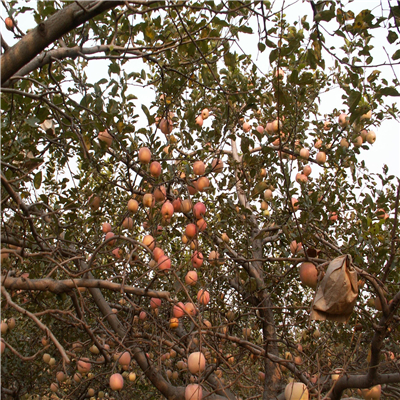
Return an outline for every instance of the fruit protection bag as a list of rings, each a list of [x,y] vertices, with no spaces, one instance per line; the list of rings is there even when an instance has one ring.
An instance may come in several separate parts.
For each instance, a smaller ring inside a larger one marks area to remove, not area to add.
[[[353,310],[358,294],[358,280],[357,273],[351,265],[352,260],[350,255],[343,255],[331,261],[326,272],[317,289],[311,310],[310,320],[328,320],[340,322],[347,322]]]

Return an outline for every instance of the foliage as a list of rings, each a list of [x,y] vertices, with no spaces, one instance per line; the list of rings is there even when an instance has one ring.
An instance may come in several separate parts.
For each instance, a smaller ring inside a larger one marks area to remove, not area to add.
[[[293,24],[286,15],[290,10],[277,8],[270,2],[213,1],[41,2],[35,4],[12,1],[3,5],[14,24],[13,33],[18,42],[11,48],[3,40],[2,67],[29,49],[58,29],[66,34],[46,44],[40,55],[2,79],[2,184],[1,191],[2,321],[15,318],[17,326],[2,335],[6,348],[2,356],[2,394],[11,398],[42,396],[65,398],[100,397],[102,391],[111,398],[184,398],[184,388],[191,382],[200,383],[210,398],[278,398],[291,378],[306,384],[311,395],[338,399],[344,396],[361,396],[360,390],[382,383],[382,398],[399,397],[399,249],[398,238],[399,180],[384,167],[381,175],[370,174],[361,156],[374,144],[367,132],[378,130],[384,120],[398,119],[398,108],[391,98],[399,95],[397,77],[389,82],[386,68],[398,65],[399,6],[382,4],[382,15],[367,9],[357,13],[335,1],[302,2],[309,13]],[[309,320],[315,290],[300,283],[299,268],[303,261],[315,263],[321,281],[330,261],[343,254],[350,255],[359,280],[358,299],[348,323]],[[187,225],[198,221],[192,211],[174,213],[171,219],[162,215],[161,206],[180,198],[205,203],[205,222],[192,241],[182,237]],[[150,245],[143,244],[144,235],[151,235],[173,264],[169,271],[160,271]],[[190,353],[201,350],[207,358],[206,371],[192,376],[184,363]],[[383,64],[376,59],[371,40],[384,32],[391,61]],[[198,312],[180,318],[178,328],[171,328],[172,309],[179,302],[194,304]],[[205,256],[195,286],[184,283],[196,250]],[[126,373],[122,392],[111,391],[108,377],[125,370],[138,376],[131,382]],[[149,165],[139,161],[139,149],[149,147],[152,161],[161,163],[162,175],[151,174]],[[244,44],[258,39],[259,56],[268,54],[270,65],[261,68]],[[88,358],[93,365],[78,384],[73,380],[80,359]],[[148,208],[142,202],[145,193],[158,193],[163,185],[167,194]],[[327,104],[332,89],[339,89],[344,104]],[[118,354],[126,350],[132,355],[132,363],[125,367],[118,363]],[[49,387],[60,370],[68,376],[52,393]],[[196,296],[201,288],[210,292],[210,303],[201,305]],[[29,13],[38,27],[26,33],[22,22]],[[200,178],[193,171],[193,164],[201,159],[207,168]],[[101,224],[110,223],[115,237],[106,240]],[[131,213],[126,206],[131,198],[139,202],[138,212]],[[210,180],[204,191],[195,189],[203,175]],[[205,108],[211,113],[200,127],[197,118]],[[161,307],[152,309],[149,298],[162,298]],[[56,360],[53,366],[42,361],[45,352]],[[221,173],[212,163],[221,160],[225,165]],[[313,169],[308,178],[301,174],[306,165]],[[303,247],[291,252],[293,241],[301,242]],[[318,151],[326,153],[327,162],[319,162]],[[110,146],[98,136],[109,133]],[[306,158],[299,156],[303,147],[311,152]],[[345,112],[348,119],[343,123],[337,118]],[[376,310],[376,297],[382,303],[381,311]],[[86,21],[76,27],[73,20]]]

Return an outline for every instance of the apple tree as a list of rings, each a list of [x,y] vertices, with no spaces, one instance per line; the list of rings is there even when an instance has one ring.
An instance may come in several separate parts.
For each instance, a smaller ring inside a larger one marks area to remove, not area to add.
[[[3,2],[1,70],[2,97],[1,190],[1,395],[11,399],[61,398],[66,399],[100,398],[235,399],[400,399],[399,179],[385,165],[376,173],[369,173],[368,150],[384,138],[383,125],[390,120],[399,126],[398,85],[400,7],[392,2],[376,2],[365,9],[338,1],[275,2],[265,1],[129,1],[21,2]]]

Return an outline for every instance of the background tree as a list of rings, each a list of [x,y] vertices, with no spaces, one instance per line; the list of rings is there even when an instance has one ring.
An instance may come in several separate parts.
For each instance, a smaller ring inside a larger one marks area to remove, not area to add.
[[[399,398],[399,344],[399,180],[384,167],[382,174],[369,174],[361,155],[379,138],[382,121],[399,118],[397,105],[390,103],[391,96],[399,96],[397,76],[400,6],[378,2],[379,8],[356,13],[336,0],[300,3],[306,16],[293,23],[286,17],[287,7],[276,8],[269,2],[165,2],[135,1],[40,2],[36,3],[2,2],[8,17],[3,21],[18,42],[11,47],[2,39],[1,71],[2,89],[1,257],[2,261],[2,395],[11,398],[83,398],[87,397],[197,399],[297,399],[290,381],[301,382],[301,398],[338,399],[344,397]],[[356,274],[354,290],[358,295],[347,323],[310,319],[315,292],[326,286],[331,260],[345,262],[344,272]],[[269,66],[260,67],[244,46],[246,34],[258,39],[258,51],[269,55]],[[388,61],[375,60],[371,42],[384,31]],[[344,105],[330,104],[332,89],[340,90]],[[33,16],[37,27],[26,31],[25,16]],[[147,97],[141,99],[138,87],[147,88]]]

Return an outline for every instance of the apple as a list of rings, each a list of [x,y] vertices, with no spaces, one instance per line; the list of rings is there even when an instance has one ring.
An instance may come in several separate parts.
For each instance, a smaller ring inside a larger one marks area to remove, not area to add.
[[[330,130],[331,126],[331,121],[328,121],[328,120],[324,122],[323,129],[326,130]]]
[[[99,196],[95,196],[91,195],[89,198],[89,200],[88,204],[92,211],[97,211],[99,209],[101,202],[101,200]]]
[[[153,177],[158,178],[161,174],[162,170],[161,165],[158,161],[153,161],[150,165],[149,169],[150,173]]]
[[[195,286],[197,282],[198,278],[197,272],[195,271],[188,271],[188,272],[185,277],[185,283],[190,286]]]
[[[77,361],[77,367],[78,371],[82,374],[85,374],[89,372],[91,368],[91,364],[87,358],[83,358]]]
[[[304,166],[303,170],[303,174],[308,177],[311,174],[312,170],[310,166],[309,165],[305,165],[307,166]]]
[[[242,127],[244,131],[245,132],[249,132],[251,130],[251,126],[248,122],[244,122]]]
[[[195,204],[193,208],[193,213],[194,217],[198,220],[204,217],[206,212],[206,208],[204,204],[205,203],[199,202]]]
[[[197,294],[197,299],[199,303],[203,305],[207,305],[208,304],[210,300],[210,296],[209,292],[203,289],[200,289]]]
[[[59,388],[57,383],[51,383],[50,388],[51,391],[53,392],[57,392]]]
[[[199,384],[191,383],[192,384],[188,384],[185,389],[185,400],[202,400],[203,396],[203,392],[202,388]]]
[[[195,180],[190,182],[187,188],[188,188],[189,194],[193,196],[194,195],[198,192],[198,184],[197,180]]]
[[[300,157],[305,158],[303,159],[308,159],[310,154],[309,150],[305,148],[302,148],[300,151]]]
[[[121,390],[123,388],[124,384],[124,380],[121,374],[117,373],[115,373],[110,377],[109,384],[111,389],[117,391]]]
[[[185,230],[185,234],[189,239],[193,239],[196,235],[197,232],[197,228],[195,224],[191,223],[187,225]]]
[[[102,231],[105,233],[111,232],[112,228],[110,224],[106,222],[107,223],[103,223],[102,226]]]
[[[173,306],[173,314],[175,318],[180,318],[184,316],[185,314],[185,306],[182,302],[178,302],[177,304]]]
[[[349,125],[349,119],[347,114],[343,113],[339,115],[338,120],[339,126],[343,128]]]
[[[267,172],[265,168],[261,168],[260,171],[260,175],[261,177],[265,177],[267,176]]]
[[[205,220],[202,218],[198,220],[197,220],[196,224],[198,229],[198,231],[202,232],[207,228],[207,224]]]
[[[291,208],[294,212],[298,211],[299,208],[298,199],[297,199],[293,197],[291,199]]]
[[[203,263],[203,256],[201,252],[197,251],[195,251],[191,259],[193,267],[197,269],[199,269]]]
[[[376,140],[376,135],[374,131],[368,131],[368,134],[366,136],[366,140],[369,144],[373,144]]]
[[[196,116],[195,123],[201,127],[203,124],[203,119],[201,115],[200,114],[197,118]]]
[[[183,213],[189,213],[192,209],[192,203],[190,199],[186,199],[182,201],[181,209]]]
[[[181,212],[182,210],[182,200],[179,198],[172,200],[173,209],[174,207],[174,212]]]
[[[146,207],[152,207],[153,205],[154,198],[153,194],[149,193],[146,193],[143,197],[143,205]]]
[[[319,151],[316,156],[316,159],[317,163],[322,164],[324,164],[326,161],[326,156],[325,152],[321,151]]]
[[[267,201],[272,199],[273,195],[271,190],[270,189],[266,189],[264,192],[264,199]]]
[[[347,148],[349,147],[349,143],[347,139],[346,138],[342,138],[340,142],[340,146],[343,148]]]
[[[280,80],[282,80],[284,78],[285,74],[284,69],[283,71],[280,67],[279,69],[275,71],[275,77]]]
[[[364,142],[362,136],[357,136],[354,140],[353,142],[354,146],[358,148],[362,146],[363,142]]]
[[[156,262],[158,262],[159,258],[164,255],[164,251],[160,248],[159,247],[155,247],[153,251],[153,257]]]
[[[132,230],[134,226],[134,222],[132,218],[131,217],[127,217],[123,220],[122,227],[126,229]]]
[[[164,219],[170,219],[172,216],[174,212],[174,207],[171,202],[167,200],[163,205],[161,208],[161,215],[162,215]]]
[[[5,18],[5,23],[7,31],[8,30],[13,31],[14,27],[14,23],[12,19],[10,17],[6,17],[8,18]]]
[[[227,234],[226,233],[222,233],[221,238],[222,241],[226,243],[229,243],[229,239],[230,240]]]
[[[113,137],[109,134],[107,129],[106,128],[103,132],[99,132],[98,137],[99,141],[106,143],[107,147],[111,146],[113,139]]]
[[[167,136],[168,135],[172,132],[173,128],[173,124],[171,119],[162,118],[159,124],[159,129],[160,127],[161,132]]]
[[[303,284],[310,287],[314,289],[316,289],[316,288],[318,281],[318,271],[315,265],[310,262],[303,262],[300,266],[299,275],[300,273],[300,279]]]
[[[159,298],[151,298],[150,301],[150,307],[153,309],[159,308],[161,306],[162,300]]]
[[[198,190],[201,192],[203,192],[209,189],[210,187],[210,182],[208,178],[204,176],[201,176],[197,181]]]
[[[164,255],[159,258],[157,266],[160,271],[165,271],[170,270],[171,266],[171,261],[169,257],[165,255]]]
[[[296,181],[300,183],[305,183],[309,180],[308,179],[306,175],[301,173],[297,173],[296,176]]]
[[[64,372],[60,371],[56,373],[56,379],[58,382],[62,382],[66,380],[66,374],[65,376]]]
[[[258,133],[263,134],[265,130],[264,126],[260,125],[258,125],[256,129]]]
[[[145,235],[143,239],[143,244],[149,247],[150,250],[154,250],[155,246],[155,240],[153,236],[149,235]]]
[[[134,372],[130,372],[132,373],[129,373],[128,377],[129,381],[134,382],[136,379],[136,374]]]
[[[162,185],[158,187],[154,190],[154,195],[155,201],[159,202],[163,202],[165,200],[166,196],[166,190],[165,186]]]
[[[372,111],[370,109],[368,112],[362,115],[361,114],[360,121],[367,119],[371,119],[372,115]]]
[[[331,212],[329,217],[330,221],[333,221],[334,222],[338,220],[338,214],[335,212]]]
[[[138,156],[140,163],[144,164],[148,164],[150,162],[151,158],[152,155],[150,150],[146,147],[143,147],[139,149],[139,153]]]
[[[195,316],[196,314],[196,309],[192,302],[187,302],[184,307],[187,314],[192,315],[190,316]]]
[[[209,110],[206,108],[202,110],[201,115],[203,120],[207,119],[209,116]]]
[[[113,232],[107,232],[105,236],[105,240],[107,241],[109,239],[113,238],[115,236]],[[115,244],[115,240],[111,240],[106,244],[109,246],[113,246]]]
[[[147,313],[145,311],[141,311],[139,314],[139,318],[141,321],[145,321],[147,318]]]
[[[93,345],[89,348],[89,350],[92,354],[96,354],[96,355],[100,353],[99,348],[98,350],[97,346]]]
[[[213,159],[212,164],[212,172],[217,173],[219,173],[223,171],[224,165],[223,161],[220,159]]]
[[[188,368],[191,373],[194,374],[200,373],[204,371],[205,369],[206,364],[206,360],[203,353],[201,352],[194,352],[189,355],[188,360]]]
[[[285,388],[285,400],[309,400],[309,393],[307,387],[304,383],[300,382],[290,382]]]
[[[203,161],[195,161],[193,165],[193,172],[197,175],[203,175],[205,172],[205,165]]]

